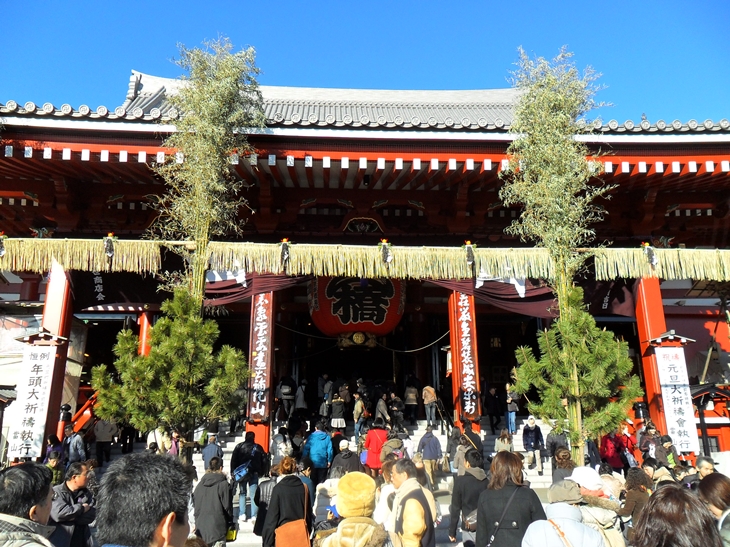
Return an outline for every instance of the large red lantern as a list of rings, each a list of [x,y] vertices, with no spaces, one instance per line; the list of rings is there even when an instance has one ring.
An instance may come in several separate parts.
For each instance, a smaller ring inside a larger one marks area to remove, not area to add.
[[[308,299],[311,317],[320,331],[328,336],[339,337],[341,346],[358,345],[374,346],[376,336],[383,336],[393,331],[403,316],[405,305],[405,281],[384,278],[373,279],[319,277],[308,284]]]

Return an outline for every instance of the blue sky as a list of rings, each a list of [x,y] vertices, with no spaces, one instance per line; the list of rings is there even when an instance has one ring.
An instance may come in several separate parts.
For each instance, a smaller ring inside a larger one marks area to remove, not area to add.
[[[28,0],[12,8],[5,6],[2,28],[4,51],[0,58],[0,101],[44,103],[116,107],[123,102],[132,69],[160,76],[179,77],[180,69],[172,63],[179,42],[191,48],[220,35],[228,36],[236,47],[255,46],[262,84],[273,85],[394,89],[470,89],[506,87],[520,45],[533,55],[553,57],[564,44],[574,53],[578,68],[590,65],[603,74],[600,98],[615,105],[598,113],[605,120],[640,120],[643,113],[650,121],[730,118],[730,0],[615,0],[608,2],[529,0],[490,1],[370,0],[361,2],[339,1],[200,1],[150,2]]]

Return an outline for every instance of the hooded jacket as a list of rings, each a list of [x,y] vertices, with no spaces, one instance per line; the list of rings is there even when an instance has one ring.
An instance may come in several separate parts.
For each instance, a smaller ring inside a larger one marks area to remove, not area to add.
[[[329,463],[331,463],[333,458],[333,452],[331,439],[324,431],[316,430],[307,438],[301,456],[310,458],[315,468],[327,468]]]
[[[487,476],[483,469],[479,468],[466,468],[464,475],[456,477],[454,481],[451,503],[449,508],[451,517],[449,532],[449,537],[456,537],[456,530],[460,517],[467,515],[477,508],[480,494],[487,488],[488,484]]]
[[[332,462],[331,468],[342,467],[346,472],[363,471],[363,467],[357,454],[353,452],[348,448],[341,451],[334,458]]]
[[[553,503],[544,508],[547,518],[553,520],[564,534],[571,545],[585,547],[604,547],[604,542],[602,535],[597,531],[583,524],[581,511],[578,507],[564,503]],[[522,547],[565,547],[565,544],[552,524],[546,520],[541,520],[531,523],[522,541]]]
[[[305,518],[305,505],[306,513],[307,529],[311,531],[312,525],[312,515],[311,506],[305,498],[305,489],[304,484],[296,475],[287,475],[280,479],[273,490],[271,499],[269,503],[262,534],[262,547],[275,547],[275,532],[278,527],[286,523]]]
[[[424,460],[437,460],[442,457],[442,451],[440,441],[434,436],[432,432],[427,432],[421,439],[418,446],[418,451],[421,452]]]
[[[0,514],[0,547],[53,547],[48,538],[54,533],[55,527],[43,525],[33,521],[5,514]]]
[[[206,472],[198,483],[193,494],[195,519],[196,527],[200,532],[202,539],[209,545],[225,540],[228,523],[233,521],[231,490],[225,475],[219,472]]]

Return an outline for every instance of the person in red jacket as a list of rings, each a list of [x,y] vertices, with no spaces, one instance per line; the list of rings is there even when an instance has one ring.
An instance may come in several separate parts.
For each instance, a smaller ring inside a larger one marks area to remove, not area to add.
[[[387,439],[387,432],[385,428],[385,424],[381,418],[376,418],[371,428],[368,432],[365,439],[364,448],[368,451],[365,464],[368,472],[373,478],[377,477],[381,466],[380,456],[383,445]]]
[[[601,441],[600,450],[601,458],[609,464],[616,473],[622,473],[624,466],[624,464],[621,456],[626,448],[623,438],[619,433],[617,429],[604,436]]]

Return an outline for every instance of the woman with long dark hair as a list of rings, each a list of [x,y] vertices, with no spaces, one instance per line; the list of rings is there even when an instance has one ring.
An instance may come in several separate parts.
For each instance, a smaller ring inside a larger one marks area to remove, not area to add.
[[[698,490],[700,498],[705,504],[709,510],[717,520],[717,524],[723,543],[726,547],[730,546],[730,521],[727,517],[730,512],[730,478],[720,473],[715,472],[704,477],[699,483]]]
[[[476,547],[484,547],[489,543],[503,547],[520,547],[522,539],[529,524],[537,520],[545,520],[546,516],[541,503],[536,493],[523,485],[522,459],[515,453],[504,451],[497,453],[492,461],[490,469],[491,475],[487,489],[479,495],[477,518]]]
[[[308,532],[312,530],[312,508],[309,495],[302,480],[295,475],[297,464],[295,459],[287,456],[282,459],[279,465],[280,478],[273,489],[268,507],[262,532],[262,547],[275,547],[277,529],[287,523],[301,519],[305,519]],[[305,547],[307,546],[292,545],[289,547]]]
[[[669,483],[652,494],[634,526],[633,547],[722,547],[722,542],[713,516],[697,495],[687,488],[675,483]]]

